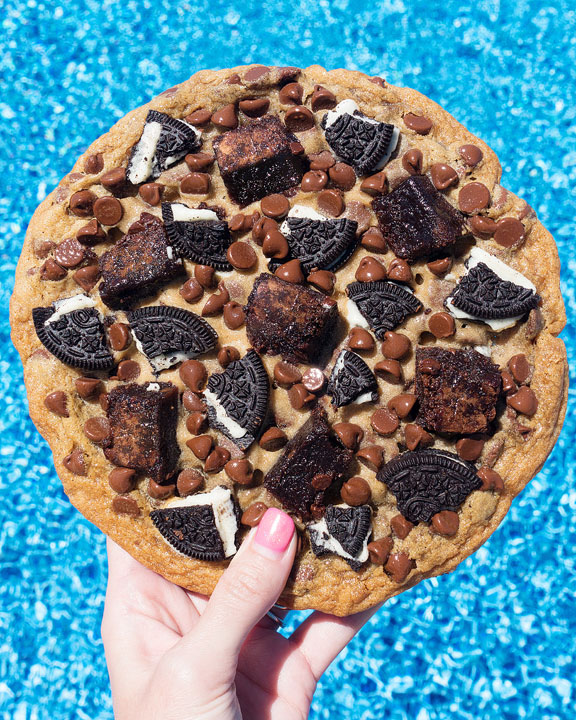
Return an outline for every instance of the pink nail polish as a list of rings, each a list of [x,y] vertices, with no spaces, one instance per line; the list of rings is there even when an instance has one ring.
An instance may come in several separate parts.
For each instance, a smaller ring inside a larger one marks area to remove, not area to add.
[[[255,544],[279,554],[284,552],[288,547],[294,532],[294,523],[290,516],[284,512],[276,508],[269,508],[263,516],[258,525],[254,540]]]

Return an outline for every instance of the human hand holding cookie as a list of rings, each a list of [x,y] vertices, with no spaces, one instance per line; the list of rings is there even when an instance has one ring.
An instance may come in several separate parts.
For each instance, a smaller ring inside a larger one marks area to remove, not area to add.
[[[277,633],[277,624],[266,615],[281,593],[293,564],[297,543],[293,522],[289,515],[271,507],[251,532],[221,578],[210,598],[184,590],[141,565],[112,541],[108,540],[109,577],[102,631],[112,690],[115,720],[181,719],[187,717],[224,720],[236,718],[281,718],[285,720],[307,716],[318,678],[378,607],[346,618],[337,618],[315,611],[288,639]]]

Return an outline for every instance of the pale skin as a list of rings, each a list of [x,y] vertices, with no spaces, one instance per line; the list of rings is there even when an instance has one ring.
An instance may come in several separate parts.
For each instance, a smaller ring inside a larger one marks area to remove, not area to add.
[[[255,539],[257,528],[253,529],[221,578],[211,598],[188,592],[142,566],[112,541],[108,540],[109,576],[102,627],[102,634],[111,683],[115,720],[301,720],[308,717],[311,702],[319,677],[378,607],[343,619],[315,611],[288,639],[276,632],[276,624],[266,616],[284,586],[294,559],[296,538],[285,514],[281,512],[287,548],[279,550],[264,537],[267,547]]]

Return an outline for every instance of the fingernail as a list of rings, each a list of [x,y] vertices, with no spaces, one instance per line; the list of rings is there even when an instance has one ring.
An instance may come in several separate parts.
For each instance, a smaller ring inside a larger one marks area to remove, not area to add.
[[[294,532],[294,523],[290,516],[284,512],[276,508],[269,508],[263,516],[258,525],[254,540],[256,545],[279,554],[283,553],[288,548]]]

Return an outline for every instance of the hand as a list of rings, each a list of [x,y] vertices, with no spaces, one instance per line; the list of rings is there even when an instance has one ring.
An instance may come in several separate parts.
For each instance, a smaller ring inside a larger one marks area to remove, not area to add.
[[[256,528],[252,529],[209,598],[182,589],[142,566],[108,538],[109,576],[102,627],[102,633],[109,672],[116,720],[301,720],[308,717],[311,700],[319,678],[333,660],[377,608],[345,618],[337,618],[316,611],[287,639],[276,632],[276,623],[265,615],[282,591],[294,560],[296,541],[293,520],[281,510],[269,509]]]

